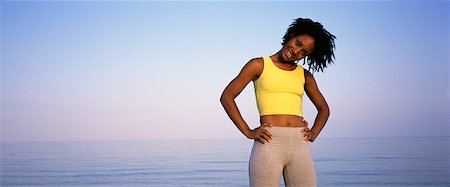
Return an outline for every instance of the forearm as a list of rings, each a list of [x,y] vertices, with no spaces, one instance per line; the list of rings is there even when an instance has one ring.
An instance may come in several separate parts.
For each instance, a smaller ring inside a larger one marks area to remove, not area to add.
[[[220,101],[226,112],[229,117],[238,129],[248,138],[250,138],[251,134],[251,130],[247,124],[244,120],[238,108],[236,102],[235,104],[234,98],[230,96],[222,95],[220,99]]]
[[[312,137],[310,141],[313,142],[318,136],[321,131],[325,125],[327,121],[330,114],[330,112],[328,106],[326,106],[319,109],[318,110],[317,116],[316,116],[313,127],[311,129]]]

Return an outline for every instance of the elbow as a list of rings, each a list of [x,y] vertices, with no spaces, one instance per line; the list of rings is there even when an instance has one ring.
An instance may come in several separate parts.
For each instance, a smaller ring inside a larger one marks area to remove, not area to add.
[[[223,92],[219,100],[222,105],[224,104],[226,99],[225,98],[224,94]]]
[[[232,92],[232,91],[225,89],[222,94],[219,100],[224,107],[233,103],[235,98],[236,98],[237,95]]]
[[[318,112],[324,114],[322,115],[326,115],[328,117],[330,114],[330,110],[327,104],[324,105],[318,108]]]
[[[229,94],[226,93],[226,91],[224,91],[221,96],[219,100],[222,105],[226,105],[224,104],[227,103],[227,100],[228,102],[230,97]]]

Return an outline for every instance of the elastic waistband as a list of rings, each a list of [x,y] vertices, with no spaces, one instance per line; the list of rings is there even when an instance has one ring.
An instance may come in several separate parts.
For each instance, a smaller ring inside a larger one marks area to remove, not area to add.
[[[283,128],[281,129],[288,128],[286,129],[295,128],[293,129],[298,128],[305,128],[305,126],[295,127],[291,127],[281,126],[277,126],[273,125],[269,127],[266,128]]]
[[[271,127],[267,127],[264,129],[271,131],[296,131],[301,130],[307,127],[291,127],[275,126],[269,126]]]
[[[278,142],[284,142],[294,140],[298,141],[296,140],[302,141],[302,135],[301,130],[307,127],[290,127],[274,126],[270,126],[272,127],[268,127],[264,128],[268,131],[269,131],[273,138],[271,141],[271,143]]]

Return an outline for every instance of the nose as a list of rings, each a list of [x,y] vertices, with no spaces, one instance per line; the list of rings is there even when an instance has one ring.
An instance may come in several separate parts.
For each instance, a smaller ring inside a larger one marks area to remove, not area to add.
[[[302,47],[298,47],[293,50],[295,57],[300,58],[300,59],[304,57],[301,52],[302,51]]]

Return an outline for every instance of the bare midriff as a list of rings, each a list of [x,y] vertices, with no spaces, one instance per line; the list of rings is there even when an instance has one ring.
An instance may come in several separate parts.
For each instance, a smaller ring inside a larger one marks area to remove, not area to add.
[[[305,127],[308,125],[304,122],[303,121],[303,117],[294,115],[277,114],[275,115],[268,115],[260,116],[260,123],[263,124],[265,123],[273,126],[290,127]]]

